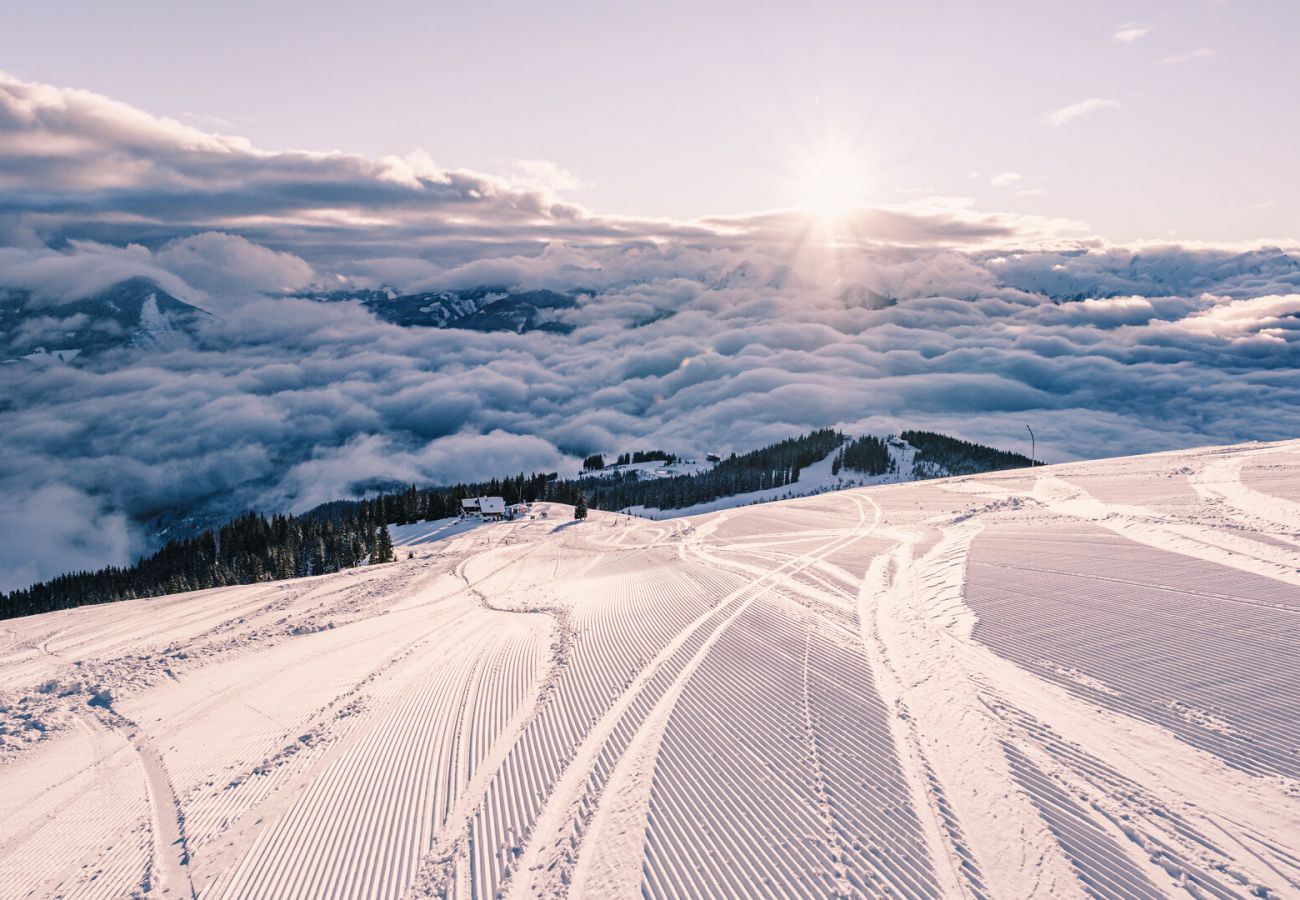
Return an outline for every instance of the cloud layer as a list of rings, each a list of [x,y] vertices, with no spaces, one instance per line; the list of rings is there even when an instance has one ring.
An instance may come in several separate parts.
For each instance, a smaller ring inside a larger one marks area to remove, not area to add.
[[[598,216],[558,197],[556,192],[581,188],[581,180],[547,160],[513,160],[507,178],[440,167],[423,152],[375,159],[340,153],[259,150],[242,138],[211,134],[85,91],[24,82],[0,73],[0,245],[61,247],[75,241],[156,246],[209,231],[233,232],[280,252],[291,252],[331,266],[367,257],[417,257],[435,264],[456,264],[470,258],[534,252],[555,240],[590,246],[673,240],[715,245],[799,239],[807,218],[787,211],[691,223]],[[842,236],[856,244],[940,246],[1039,238],[1068,223],[978,213],[961,205],[930,201],[862,210],[853,229]]]
[[[1299,400],[1300,266],[1294,253],[1165,247],[1128,249],[1059,240],[1073,223],[980,212],[958,198],[925,198],[901,207],[864,209],[829,228],[782,211],[680,223],[599,218],[553,194],[573,177],[545,163],[520,165],[526,187],[489,176],[440,169],[423,157],[371,161],[339,154],[272,153],[151,116],[94,95],[0,79],[0,281],[32,291],[38,316],[57,324],[61,304],[138,274],[212,313],[192,338],[147,353],[123,349],[63,366],[0,365],[0,590],[78,567],[125,561],[186,524],[182,511],[212,516],[248,508],[299,510],[387,482],[443,482],[531,470],[574,469],[584,454],[655,446],[689,455],[745,449],[827,424],[880,433],[912,425],[1017,448],[1028,421],[1049,460],[1292,435]],[[321,303],[293,296],[298,291],[382,285],[406,291],[479,287],[581,291],[577,308],[562,312],[571,333],[484,333],[399,327],[379,321],[357,302]]]

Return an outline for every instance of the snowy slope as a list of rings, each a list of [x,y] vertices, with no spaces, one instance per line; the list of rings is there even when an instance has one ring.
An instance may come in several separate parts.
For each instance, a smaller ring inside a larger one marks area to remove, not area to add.
[[[916,450],[905,442],[900,441],[889,445],[890,456],[894,463],[894,472],[874,476],[844,469],[838,474],[832,474],[833,461],[839,450],[833,452],[820,461],[801,470],[799,478],[790,484],[776,488],[736,494],[683,508],[665,510],[640,506],[630,507],[627,511],[634,515],[654,519],[663,519],[694,515],[779,500],[808,496],[855,487],[873,486],[911,481],[914,477],[912,465]]]
[[[692,460],[679,460],[670,464],[660,460],[646,462],[617,465],[608,465],[603,469],[592,471],[584,471],[579,474],[585,477],[611,477],[635,472],[638,479],[667,478],[679,475],[696,474],[709,471],[714,464],[706,461]]]
[[[0,641],[0,882],[7,896],[396,897],[590,896],[1211,897],[1300,897],[1300,442],[1190,451],[851,490],[658,522],[597,512],[578,524],[564,506],[539,504],[550,516],[502,524],[426,523],[396,529],[399,562],[320,577],[71,610],[6,622]]]

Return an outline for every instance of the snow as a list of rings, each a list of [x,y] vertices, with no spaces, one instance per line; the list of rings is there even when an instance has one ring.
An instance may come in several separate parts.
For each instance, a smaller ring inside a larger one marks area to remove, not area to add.
[[[392,897],[713,896],[1300,897],[1300,490],[1300,441],[1197,450],[829,492],[829,462],[805,470],[810,496],[659,521],[592,511],[583,523],[561,504],[536,504],[541,517],[498,523],[453,519],[391,527],[399,561],[323,576],[70,610],[0,623],[0,881],[7,896]]]
[[[39,347],[33,352],[22,357],[25,361],[39,365],[56,365],[62,363],[69,363],[81,353],[80,348],[72,348],[48,350],[43,347]]]
[[[696,515],[749,505],[812,495],[855,487],[872,486],[910,481],[914,477],[912,463],[916,450],[904,442],[889,445],[889,453],[895,465],[895,471],[876,476],[844,470],[838,475],[832,474],[833,462],[838,450],[819,461],[802,469],[799,478],[790,484],[781,487],[733,495],[679,509],[662,510],[637,505],[627,510],[630,514],[655,519]],[[703,472],[708,466],[697,469]],[[680,474],[675,471],[664,474]]]
[[[639,479],[666,478],[689,474],[697,474],[711,470],[715,463],[695,460],[679,460],[670,464],[662,460],[616,465],[608,465],[602,469],[580,473],[585,477],[610,477],[622,475],[626,473],[635,473]]]

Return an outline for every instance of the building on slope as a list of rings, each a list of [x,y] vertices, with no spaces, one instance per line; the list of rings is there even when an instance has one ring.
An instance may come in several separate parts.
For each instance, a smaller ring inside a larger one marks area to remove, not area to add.
[[[461,518],[474,516],[486,521],[500,521],[506,517],[506,507],[504,499],[499,497],[490,497],[468,498],[461,500]]]

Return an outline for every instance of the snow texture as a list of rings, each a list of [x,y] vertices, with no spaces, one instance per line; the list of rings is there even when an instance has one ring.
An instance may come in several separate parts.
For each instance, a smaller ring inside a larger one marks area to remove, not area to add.
[[[0,878],[5,896],[398,897],[1300,897],[1300,627],[1300,441],[1185,451],[924,482],[863,487],[658,521],[594,511],[579,524],[565,507],[508,523],[441,521],[393,528],[399,562],[317,577],[70,610],[6,622],[0,640]]]

